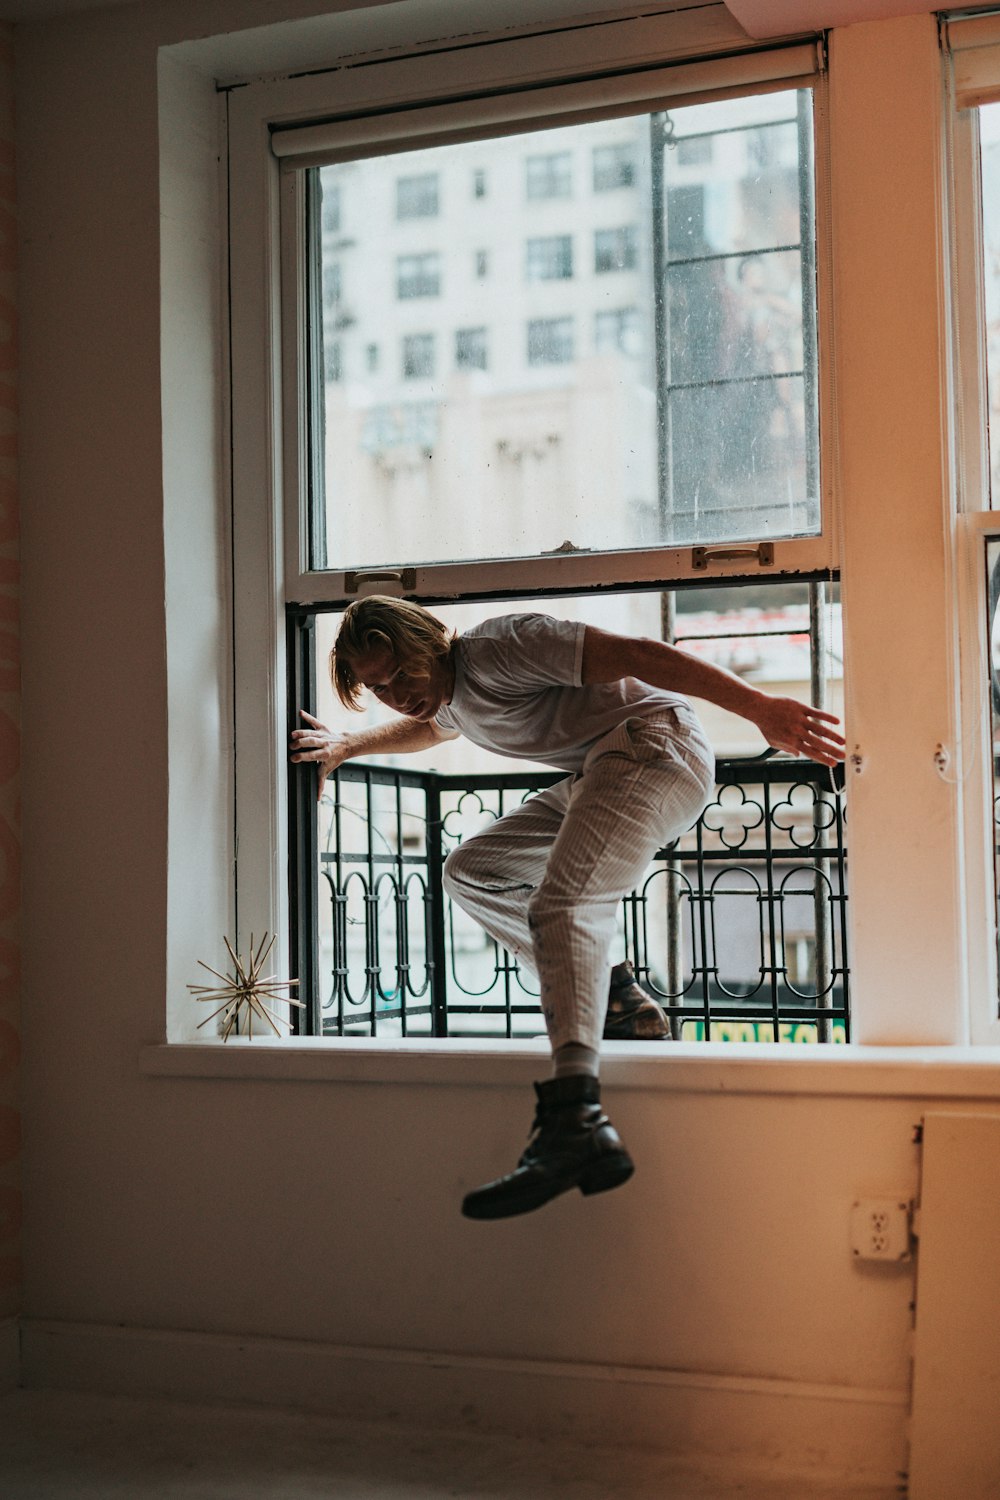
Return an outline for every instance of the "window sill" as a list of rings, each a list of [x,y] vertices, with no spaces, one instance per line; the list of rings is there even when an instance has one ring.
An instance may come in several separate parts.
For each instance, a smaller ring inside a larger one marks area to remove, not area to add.
[[[1000,1099],[1000,1047],[880,1047],[840,1046],[819,1050],[793,1044],[676,1043],[667,1045],[607,1042],[602,1051],[602,1078],[610,1088],[650,1092],[811,1095],[928,1098]],[[140,1052],[140,1070],[146,1077],[233,1080],[480,1087],[524,1086],[547,1072],[548,1048],[544,1039],[469,1043],[421,1038],[408,1040],[290,1038],[278,1044],[234,1038],[227,1042],[147,1045]]]

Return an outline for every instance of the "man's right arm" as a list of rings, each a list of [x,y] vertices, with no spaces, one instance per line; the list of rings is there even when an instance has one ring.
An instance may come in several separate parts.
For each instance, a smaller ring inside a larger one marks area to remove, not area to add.
[[[388,723],[351,732],[332,731],[304,710],[299,710],[308,727],[292,731],[290,738],[290,758],[293,763],[316,762],[319,772],[317,801],[321,795],[326,778],[347,759],[375,755],[420,752],[459,735],[441,729],[434,721],[423,721],[401,717]]]

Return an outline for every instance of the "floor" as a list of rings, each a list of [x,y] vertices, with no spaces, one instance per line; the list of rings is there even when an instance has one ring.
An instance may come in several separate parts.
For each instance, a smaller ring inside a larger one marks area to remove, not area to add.
[[[727,1483],[685,1470],[661,1456],[474,1435],[430,1433],[382,1424],[362,1424],[297,1414],[46,1391],[17,1391],[0,1398],[0,1495],[5,1500],[218,1500],[442,1500],[447,1497],[483,1497],[496,1500],[766,1500],[899,1500],[896,1489],[824,1487],[811,1479],[785,1484],[744,1481]]]

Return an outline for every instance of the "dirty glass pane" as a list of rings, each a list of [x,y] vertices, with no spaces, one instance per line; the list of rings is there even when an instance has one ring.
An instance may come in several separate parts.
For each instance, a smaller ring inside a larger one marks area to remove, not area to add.
[[[989,683],[990,703],[993,789],[993,837],[995,884],[995,899],[997,903],[997,940],[1000,944],[1000,539],[989,539],[986,545],[988,628],[990,655],[990,679]]]
[[[811,94],[790,91],[493,140],[463,143],[332,165],[310,173],[319,275],[311,312],[317,322],[315,382],[323,397],[313,433],[312,565],[339,569],[541,555],[564,547],[605,551],[808,535],[820,531]],[[474,359],[458,334],[471,328],[477,335]]]
[[[980,108],[983,231],[984,293],[989,422],[990,465],[992,504],[995,508],[1000,498],[1000,103]]]

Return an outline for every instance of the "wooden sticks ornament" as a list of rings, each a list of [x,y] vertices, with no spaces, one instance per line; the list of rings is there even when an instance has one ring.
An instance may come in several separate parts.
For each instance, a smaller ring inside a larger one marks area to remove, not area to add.
[[[270,1009],[270,1003],[281,1002],[304,1009],[304,1003],[284,992],[297,985],[299,981],[295,979],[279,980],[271,976],[262,976],[262,969],[277,938],[265,933],[257,946],[251,933],[249,967],[235,952],[227,937],[223,939],[235,972],[222,974],[199,959],[199,965],[220,980],[222,984],[210,986],[189,984],[187,988],[194,994],[199,1002],[221,1000],[217,1008],[199,1024],[198,1029],[223,1013],[222,1040],[227,1041],[234,1027],[239,1035],[241,1016],[245,1013],[248,1039],[252,1039],[254,1016],[266,1023],[279,1039],[281,1035],[276,1021],[284,1020]]]

